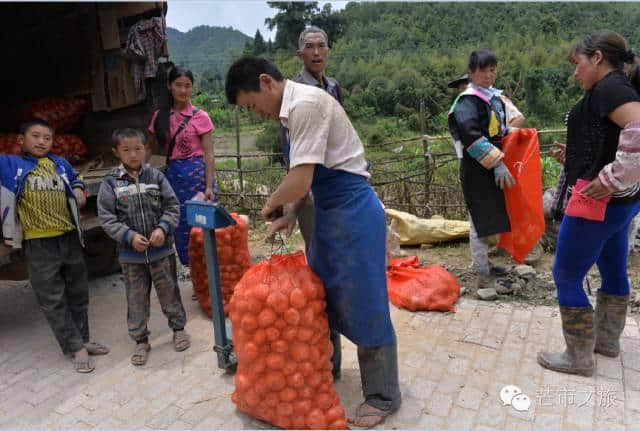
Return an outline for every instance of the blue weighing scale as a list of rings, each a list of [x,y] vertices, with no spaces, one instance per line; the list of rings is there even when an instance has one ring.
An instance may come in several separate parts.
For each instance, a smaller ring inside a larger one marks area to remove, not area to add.
[[[209,293],[211,304],[212,318],[214,333],[214,345],[213,350],[217,353],[218,367],[229,373],[235,372],[237,365],[237,361],[231,340],[232,329],[230,321],[225,318],[220,283],[219,267],[216,244],[215,229],[235,225],[236,221],[232,217],[224,208],[207,201],[200,201],[190,200],[185,202],[187,214],[187,221],[190,226],[203,228],[204,234],[204,241]]]

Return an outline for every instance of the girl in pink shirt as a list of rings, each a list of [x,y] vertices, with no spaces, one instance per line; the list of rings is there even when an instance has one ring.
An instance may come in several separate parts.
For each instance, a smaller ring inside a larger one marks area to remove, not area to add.
[[[218,200],[215,178],[215,169],[214,148],[211,136],[214,126],[207,112],[194,107],[191,103],[194,79],[191,70],[175,66],[169,74],[168,86],[169,92],[169,105],[155,112],[148,129],[152,137],[152,145],[158,144],[164,148],[168,155],[166,176],[175,192],[181,204],[179,224],[175,233],[176,248],[181,262],[185,267],[189,265],[188,246],[190,228],[187,223],[184,202],[199,192],[203,192],[208,200]]]

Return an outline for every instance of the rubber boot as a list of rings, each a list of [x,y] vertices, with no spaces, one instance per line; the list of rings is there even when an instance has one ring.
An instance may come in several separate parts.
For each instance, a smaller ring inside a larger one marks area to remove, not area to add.
[[[562,307],[561,305],[560,309],[562,321],[562,327],[567,349],[562,353],[539,352],[537,356],[538,363],[545,368],[555,371],[570,374],[576,374],[589,377],[593,375],[595,368],[595,364],[593,351],[595,343],[594,318],[594,312],[592,307]]]
[[[607,294],[599,290],[597,293],[597,301],[594,320],[596,333],[595,352],[608,357],[617,357],[620,352],[620,337],[623,331],[625,324],[629,299],[628,295],[622,296]]]

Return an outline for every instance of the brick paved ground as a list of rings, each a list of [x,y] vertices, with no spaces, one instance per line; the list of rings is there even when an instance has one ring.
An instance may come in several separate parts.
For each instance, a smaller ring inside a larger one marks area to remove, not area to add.
[[[592,378],[569,376],[544,370],[535,363],[535,353],[542,348],[559,348],[563,346],[560,330],[560,320],[554,308],[517,306],[462,299],[455,314],[431,313],[411,313],[393,308],[393,317],[399,341],[401,382],[404,399],[401,410],[386,421],[383,428],[429,429],[556,429],[560,428],[637,429],[640,425],[640,337],[637,320],[629,317],[623,340],[623,352],[620,358],[610,359],[597,355],[597,375]],[[102,428],[171,429],[264,428],[268,426],[237,411],[230,399],[234,380],[217,369],[215,355],[211,352],[212,332],[210,324],[191,299],[191,286],[187,283],[182,290],[189,321],[187,328],[193,337],[193,347],[184,353],[173,352],[170,334],[154,295],[152,300],[151,341],[153,347],[146,367],[133,367],[128,361],[133,347],[126,334],[124,291],[118,275],[92,281],[90,317],[94,339],[111,346],[111,355],[97,358],[97,370],[89,375],[75,374],[68,359],[62,356],[29,288],[22,283],[3,283],[0,287],[0,428]],[[345,409],[351,414],[360,400],[360,383],[354,345],[344,342],[343,378],[336,385]],[[500,401],[499,390],[507,384],[518,385],[533,403],[528,411],[520,412]]]

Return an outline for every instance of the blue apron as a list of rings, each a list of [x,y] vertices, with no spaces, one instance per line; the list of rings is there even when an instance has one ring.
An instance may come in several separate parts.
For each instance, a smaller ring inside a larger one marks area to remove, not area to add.
[[[315,210],[315,227],[308,259],[310,267],[323,281],[327,296],[327,310],[331,328],[337,330],[357,345],[363,347],[379,347],[393,344],[395,340],[390,314],[386,280],[385,255],[386,251],[386,225],[384,211],[380,202],[365,177],[315,164],[312,186]]]
[[[189,266],[188,244],[191,227],[187,224],[186,209],[184,202],[191,199],[199,192],[204,192],[206,188],[206,164],[203,156],[196,156],[185,159],[174,159],[170,160],[166,170],[166,177],[175,193],[180,203],[180,216],[178,225],[175,230],[174,236],[175,240],[175,246],[182,265]],[[217,189],[215,180],[214,178],[213,190],[217,197]]]

